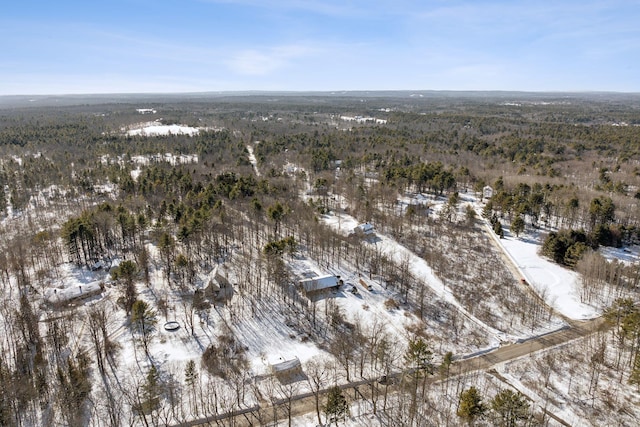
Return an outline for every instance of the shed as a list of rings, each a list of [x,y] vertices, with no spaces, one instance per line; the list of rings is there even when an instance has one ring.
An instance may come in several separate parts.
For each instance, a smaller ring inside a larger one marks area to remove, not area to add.
[[[300,360],[296,357],[296,358],[284,361],[279,363],[271,364],[271,370],[274,376],[283,384],[288,384],[305,379],[303,372]]]
[[[318,291],[330,288],[338,288],[338,278],[333,275],[326,275],[312,278],[304,279],[299,282],[300,285],[304,290],[307,293]]]
[[[488,199],[490,199],[493,195],[494,191],[492,187],[488,186],[485,186],[482,191],[483,197],[483,198]]]

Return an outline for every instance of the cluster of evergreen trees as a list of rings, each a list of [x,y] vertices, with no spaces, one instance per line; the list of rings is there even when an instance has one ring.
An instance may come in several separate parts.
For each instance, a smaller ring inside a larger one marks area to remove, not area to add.
[[[528,422],[532,421],[533,417],[528,400],[522,393],[506,389],[499,391],[488,404],[485,404],[481,395],[477,388],[472,386],[460,394],[457,415],[469,425],[473,425],[477,420],[486,419],[490,420],[493,425],[507,427],[515,427],[519,425],[528,425]]]

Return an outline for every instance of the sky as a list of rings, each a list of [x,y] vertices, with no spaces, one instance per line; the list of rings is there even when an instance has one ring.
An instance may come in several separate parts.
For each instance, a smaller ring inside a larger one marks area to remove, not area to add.
[[[640,92],[640,0],[208,0],[42,0],[6,0],[0,12],[0,95],[236,91],[446,90],[597,91]]]

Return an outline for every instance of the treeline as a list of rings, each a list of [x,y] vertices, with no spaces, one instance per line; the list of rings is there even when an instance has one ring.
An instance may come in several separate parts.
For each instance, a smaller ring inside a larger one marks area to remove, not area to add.
[[[562,229],[557,232],[550,232],[543,243],[542,253],[557,262],[573,268],[583,255],[589,248],[594,250],[601,246],[620,247],[624,244],[636,244],[640,239],[640,228],[634,225],[615,224],[615,206],[610,198],[601,196],[593,199],[590,204],[587,231],[583,229]]]
[[[68,116],[63,121],[50,123],[51,119],[20,122],[10,121],[0,128],[0,153],[7,155],[0,164],[0,211],[4,212],[9,204],[16,211],[23,211],[29,207],[29,203],[46,204],[56,200],[76,201],[79,196],[93,197],[95,192],[106,193],[102,186],[113,183],[131,194],[135,182],[130,172],[139,167],[132,160],[132,156],[153,156],[167,153],[197,155],[196,163],[192,165],[191,173],[211,180],[212,168],[230,169],[244,164],[249,171],[244,144],[228,130],[204,131],[193,137],[179,135],[149,138],[124,136],[119,128],[115,131],[110,130],[102,117]],[[169,167],[169,162],[162,160],[155,163],[151,162],[156,168]]]
[[[620,298],[615,301],[610,308],[606,310],[604,317],[610,324],[614,326],[615,344],[619,349],[628,351],[628,357],[626,360],[622,359],[623,353],[619,351],[617,360],[611,361],[618,368],[625,365],[631,368],[631,372],[627,382],[640,388],[640,308],[631,298]]]
[[[444,191],[450,191],[456,188],[456,177],[453,170],[445,168],[443,164],[439,162],[423,162],[415,163],[406,157],[402,160],[393,163],[386,167],[383,173],[383,183],[394,185],[403,190],[410,189],[414,189],[420,193],[428,191],[438,195],[442,195]]]
[[[501,219],[509,223],[511,232],[517,236],[524,231],[527,225],[535,229],[540,227],[540,221],[549,226],[559,226],[559,230],[548,233],[542,247],[542,253],[556,262],[573,268],[588,249],[596,249],[600,246],[620,247],[624,244],[634,244],[640,241],[640,229],[636,224],[627,222],[617,222],[615,205],[612,199],[606,196],[595,196],[587,205],[575,194],[567,198],[563,197],[567,192],[567,188],[563,186],[535,183],[531,186],[525,183],[519,183],[509,189],[500,177],[493,185],[493,194],[487,201],[483,210],[483,217],[490,219],[496,233],[502,234]]]
[[[262,212],[262,198],[266,202],[283,194],[284,189],[264,179],[259,180],[252,176],[239,176],[231,171],[214,176],[208,184],[203,180],[194,181],[193,175],[183,168],[148,167],[137,181],[123,181],[120,186],[126,203],[115,206],[110,202],[105,202],[66,221],[62,226],[61,235],[70,259],[77,264],[89,266],[104,258],[122,257],[141,245],[143,235],[150,227],[165,228],[174,232],[178,240],[194,250],[198,247],[202,231],[210,227],[212,218],[217,218],[215,222],[222,220],[225,204],[231,202],[249,207],[257,213]],[[263,217],[267,219],[269,212],[265,212]]]

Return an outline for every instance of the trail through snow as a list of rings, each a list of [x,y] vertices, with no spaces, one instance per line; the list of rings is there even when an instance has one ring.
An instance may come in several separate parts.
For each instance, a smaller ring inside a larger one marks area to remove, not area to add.
[[[251,145],[247,145],[248,157],[248,159],[251,164],[252,165],[255,172],[256,176],[260,177],[260,172],[258,169],[257,164],[257,160],[255,156],[253,151],[253,147]]]

